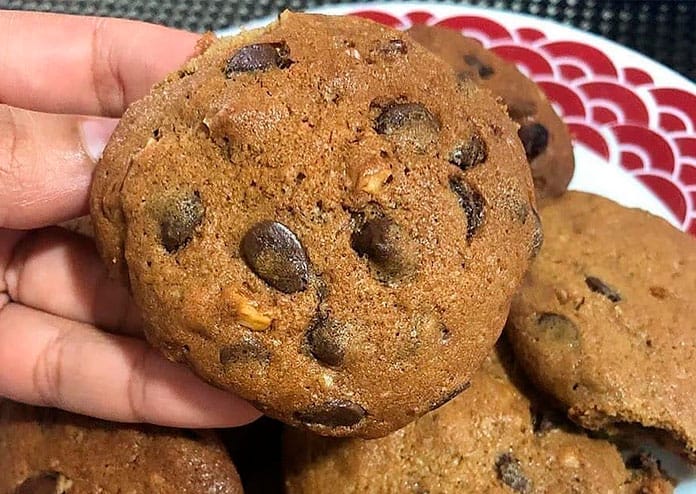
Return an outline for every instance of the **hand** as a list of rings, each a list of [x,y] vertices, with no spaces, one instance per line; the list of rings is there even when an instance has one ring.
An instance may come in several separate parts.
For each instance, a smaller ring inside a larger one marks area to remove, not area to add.
[[[151,85],[184,62],[193,52],[198,35],[131,21],[0,11],[0,395],[19,401],[58,408],[115,421],[144,422],[183,427],[218,427],[240,425],[259,417],[259,413],[243,400],[203,383],[182,366],[167,361],[143,341],[137,311],[126,289],[109,279],[91,240],[56,227],[46,227],[87,213],[90,180],[95,163],[119,117],[129,103],[146,94]]]

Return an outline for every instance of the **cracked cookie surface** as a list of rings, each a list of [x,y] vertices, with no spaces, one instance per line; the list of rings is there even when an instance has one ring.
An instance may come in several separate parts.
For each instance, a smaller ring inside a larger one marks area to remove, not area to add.
[[[241,395],[275,418],[325,434],[379,436],[407,424],[459,389],[483,360],[502,329],[511,298],[541,239],[529,169],[514,125],[494,99],[471,83],[459,82],[447,65],[400,33],[362,19],[285,13],[270,27],[214,42],[127,111],[96,170],[90,206],[100,253],[116,274],[127,280],[144,317],[146,337],[170,359],[187,364],[208,382]]]

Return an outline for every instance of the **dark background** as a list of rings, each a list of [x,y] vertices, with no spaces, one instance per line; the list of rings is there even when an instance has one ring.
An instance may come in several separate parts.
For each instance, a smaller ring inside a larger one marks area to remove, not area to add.
[[[457,3],[492,7],[533,14],[576,26],[614,40],[645,54],[696,81],[696,0],[470,0]],[[297,10],[328,4],[341,3],[341,0],[103,0],[67,0],[45,1],[0,0],[0,8],[49,11],[139,19],[196,31],[214,30],[273,14],[286,8]]]

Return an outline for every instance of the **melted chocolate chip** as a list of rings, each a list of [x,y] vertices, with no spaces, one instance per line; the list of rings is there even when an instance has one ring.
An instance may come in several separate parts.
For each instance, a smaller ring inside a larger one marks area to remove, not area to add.
[[[450,189],[457,195],[459,204],[463,208],[467,218],[467,232],[466,237],[467,241],[471,240],[483,223],[485,219],[485,201],[478,191],[462,179],[452,177],[450,180]]]
[[[532,161],[542,153],[544,152],[548,144],[549,136],[547,129],[542,125],[538,123],[531,123],[521,126],[518,131],[518,135],[524,147],[528,161]]]
[[[381,111],[375,120],[373,128],[377,133],[389,136],[394,136],[405,143],[409,143],[422,150],[436,140],[440,127],[439,121],[426,107],[419,103],[399,102],[391,102],[381,107]]]
[[[321,425],[329,427],[350,427],[359,423],[366,416],[366,411],[359,405],[346,400],[331,400],[329,402],[311,407],[303,411],[294,413],[294,417],[299,421],[305,424],[312,425]]]
[[[395,254],[395,246],[389,241],[391,236],[389,231],[394,225],[393,221],[385,217],[379,217],[370,220],[361,225],[351,236],[351,246],[359,255],[367,257],[378,265],[388,264]]]
[[[205,210],[199,192],[194,192],[189,195],[172,202],[164,212],[163,216],[160,221],[160,237],[162,245],[168,253],[173,253],[186,246],[193,237],[195,230],[202,222]]]
[[[324,313],[318,313],[313,319],[307,332],[307,342],[310,353],[319,361],[327,365],[334,367],[338,367],[343,363],[348,335],[347,327],[334,320],[328,315]]]
[[[222,365],[244,364],[253,362],[257,362],[267,366],[271,358],[271,352],[264,344],[254,337],[245,337],[242,341],[229,345],[223,346],[219,352],[219,360]]]
[[[361,215],[356,215],[355,219],[356,227],[351,236],[351,246],[359,255],[367,258],[373,263],[377,270],[378,277],[384,281],[392,280],[405,274],[408,270],[409,263],[406,259],[404,249],[407,242],[399,226],[389,218],[385,216],[377,216],[367,220]]]
[[[229,78],[235,73],[258,71],[264,71],[272,68],[287,69],[293,62],[289,57],[289,47],[283,42],[277,42],[275,43],[261,43],[248,45],[241,48],[228,60],[225,70],[225,74]]]
[[[15,488],[14,494],[65,494],[70,488],[73,483],[60,473],[52,471],[38,473],[27,479]]]
[[[554,313],[543,313],[538,316],[537,325],[538,329],[546,336],[558,341],[574,343],[579,339],[579,332],[575,323],[563,315]]]
[[[408,51],[406,43],[401,39],[396,38],[392,39],[380,46],[380,52],[390,55],[402,55],[407,54]]]
[[[263,221],[251,227],[243,237],[240,246],[241,255],[251,270],[265,282],[272,287],[282,292],[290,294],[305,290],[309,279],[309,261],[304,248],[297,237],[287,226],[275,221]]]
[[[507,452],[498,456],[495,463],[495,467],[500,480],[514,491],[525,494],[531,492],[531,483],[528,478],[524,475],[519,460],[512,454]]]
[[[485,64],[479,59],[473,55],[466,55],[463,60],[470,66],[476,69],[479,75],[482,79],[486,79],[491,77],[495,72],[492,66]]]
[[[604,296],[614,303],[621,301],[621,297],[618,291],[617,291],[605,283],[600,279],[596,277],[591,276],[587,276],[585,279],[586,284],[593,292],[598,293]]]
[[[453,399],[461,393],[470,387],[470,381],[467,381],[458,385],[451,391],[447,393],[431,404],[430,409],[432,411],[444,405]]]
[[[480,135],[476,132],[474,132],[468,141],[454,150],[451,155],[449,161],[463,170],[466,170],[486,161],[488,154],[488,148],[486,143]]]

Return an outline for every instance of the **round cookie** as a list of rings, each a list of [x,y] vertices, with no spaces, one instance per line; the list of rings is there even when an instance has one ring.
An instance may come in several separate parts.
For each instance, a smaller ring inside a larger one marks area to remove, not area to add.
[[[628,470],[616,448],[605,440],[593,439],[554,421],[542,401],[528,390],[501,347],[501,356],[492,355],[473,379],[470,388],[446,405],[387,437],[375,440],[322,438],[303,431],[287,429],[284,440],[284,454],[287,494],[336,494],[361,492],[380,493],[454,493],[458,492],[515,493],[659,493],[672,492],[672,486],[647,457],[637,457],[639,470]]]
[[[514,124],[491,96],[471,83],[460,84],[446,64],[399,32],[363,19],[286,13],[272,26],[215,42],[127,111],[96,169],[90,208],[100,251],[113,270],[127,278],[143,314],[147,338],[173,360],[186,363],[208,382],[241,395],[272,417],[328,435],[380,436],[399,428],[455,394],[484,359],[504,326],[510,300],[542,238],[530,175]]]
[[[671,436],[692,461],[696,461],[696,317],[696,240],[674,228],[665,221],[641,210],[625,208],[605,198],[578,192],[569,192],[561,198],[545,204],[541,213],[546,235],[546,242],[513,304],[507,331],[517,357],[524,369],[539,386],[567,407],[570,418],[587,428],[611,432],[634,432],[637,425]]]
[[[52,409],[33,407],[4,400],[0,402],[0,494],[89,494],[97,492],[119,493],[190,494],[239,494],[243,492],[237,473],[222,444],[211,435],[205,436],[195,433],[145,426],[118,425]]]
[[[483,48],[479,42],[448,28],[418,24],[407,30],[410,36],[451,65],[462,78],[471,79],[501,98],[507,106],[510,117],[521,126],[518,133],[527,154],[538,197],[558,196],[566,190],[574,171],[574,157],[569,131],[557,114],[541,89],[532,81],[520,72],[515,65],[505,61],[491,51]]]

